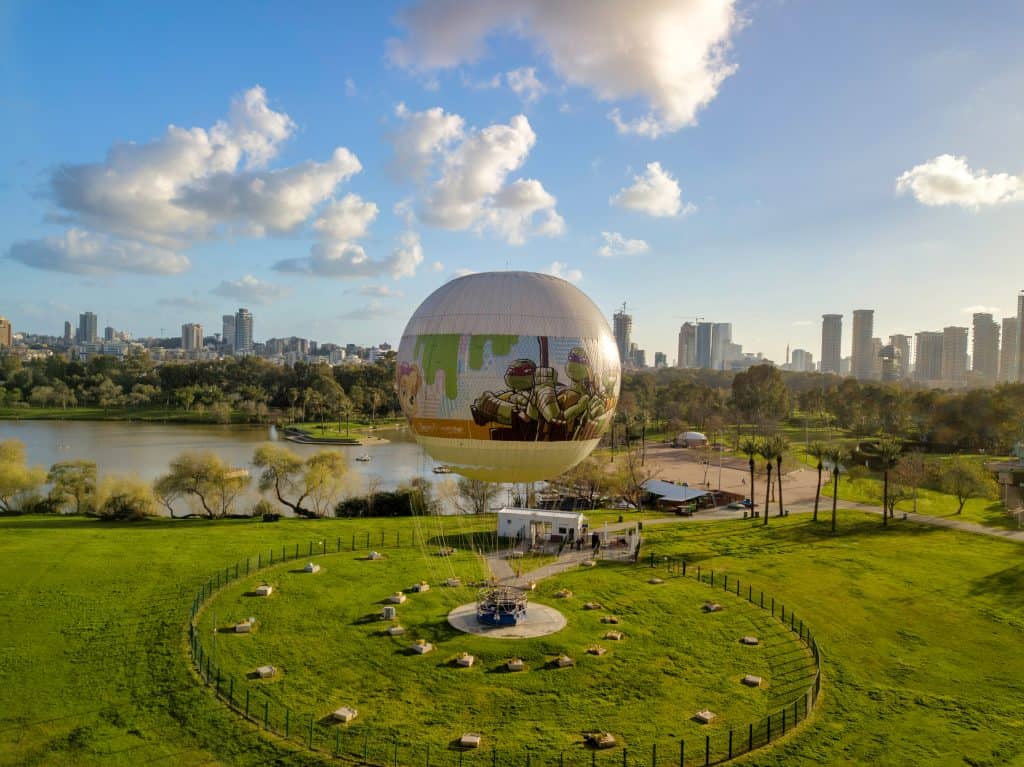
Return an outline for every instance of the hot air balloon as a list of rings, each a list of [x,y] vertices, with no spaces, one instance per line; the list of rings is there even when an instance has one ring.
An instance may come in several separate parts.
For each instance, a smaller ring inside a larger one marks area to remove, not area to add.
[[[415,437],[433,459],[470,478],[502,482],[528,482],[555,477],[578,463],[593,450],[612,418],[619,393],[620,365],[617,348],[606,320],[594,303],[574,285],[553,276],[527,272],[492,272],[467,275],[448,282],[423,301],[406,325],[398,351],[397,388],[399,400]]]

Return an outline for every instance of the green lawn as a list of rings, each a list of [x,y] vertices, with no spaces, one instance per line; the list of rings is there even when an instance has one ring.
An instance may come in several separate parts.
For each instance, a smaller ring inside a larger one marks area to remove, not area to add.
[[[824,695],[817,714],[790,738],[747,759],[748,764],[1024,765],[1024,656],[1019,652],[1024,634],[1024,547],[1007,541],[899,522],[884,530],[873,515],[842,511],[836,537],[803,515],[771,520],[768,529],[739,520],[646,530],[647,552],[686,558],[774,595],[809,623],[824,655]],[[78,518],[0,518],[0,765],[306,764],[314,759],[263,735],[198,685],[188,667],[183,630],[194,595],[213,570],[287,543],[330,540],[384,530],[386,543],[416,525],[407,520],[328,520],[261,522],[156,521],[117,526]],[[623,663],[634,644],[631,633],[647,603],[649,567],[622,571],[602,567],[563,576],[577,594],[591,592],[623,614],[627,641],[609,655],[569,672],[583,676],[603,666],[636,675],[633,698],[609,696],[602,685],[563,688],[559,677],[503,702],[519,735],[533,743],[534,730],[522,723],[536,710],[583,717],[577,706],[590,705],[594,723],[604,724],[601,705],[664,722],[664,713],[636,698],[648,688],[662,690],[672,676]],[[421,554],[385,547],[386,562],[348,562],[331,555],[322,574],[301,582],[285,565],[271,575],[282,587],[261,609],[287,609],[293,589],[310,589],[301,600],[333,599],[323,586],[355,565],[395,568],[370,587],[338,582],[338,608],[374,612],[380,593],[411,584],[427,566]],[[320,712],[354,694],[374,696],[375,685],[329,690],[315,672],[334,673],[311,638],[303,636],[273,688],[276,695],[315,700],[302,713]],[[660,653],[675,660],[655,667],[685,676],[703,661],[671,647],[693,647],[707,628],[685,605],[700,595],[670,580],[664,593],[669,622],[649,635],[652,648],[668,630],[673,636]],[[422,705],[424,681],[452,684],[461,671],[419,669],[409,699]],[[446,536],[456,541],[475,529],[491,530],[492,518],[444,521]],[[311,633],[335,626],[329,601],[322,611],[294,611]],[[590,618],[576,612],[565,641],[572,646],[591,635]],[[466,673],[485,690],[499,655],[484,648],[485,664]],[[222,640],[265,641],[278,633],[270,612],[253,637],[217,635]],[[358,633],[375,630],[348,621],[343,630],[377,648],[388,640]],[[419,606],[437,618],[448,595],[438,588]],[[423,659],[396,654],[396,662],[433,659],[438,664],[462,648],[453,645]],[[464,705],[438,710],[444,720],[477,706],[476,686]],[[530,650],[540,656],[562,639],[554,634]],[[554,690],[572,705],[563,713],[549,697]],[[550,601],[554,580],[542,587],[537,600]],[[383,671],[371,675],[381,686],[394,684]],[[320,644],[339,642],[329,631]],[[236,662],[275,661],[254,656]],[[541,729],[539,740],[558,737]],[[228,587],[221,600],[237,599]],[[739,608],[713,617],[740,615]]]
[[[406,425],[405,418],[399,419],[378,419],[372,424],[368,421],[351,420],[347,425],[343,422],[334,421],[316,422],[296,422],[288,426],[294,428],[304,432],[313,437],[331,439],[364,439],[370,437],[387,437],[387,431]]]

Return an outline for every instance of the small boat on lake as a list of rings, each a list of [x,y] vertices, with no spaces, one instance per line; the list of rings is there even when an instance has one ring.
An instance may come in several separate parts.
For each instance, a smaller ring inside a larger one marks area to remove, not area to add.
[[[444,465],[435,466],[432,470],[434,474],[447,474],[452,473],[452,469],[449,467]]]
[[[361,454],[363,455],[357,456],[355,460],[362,462],[368,462],[372,460],[372,457],[368,454]]]

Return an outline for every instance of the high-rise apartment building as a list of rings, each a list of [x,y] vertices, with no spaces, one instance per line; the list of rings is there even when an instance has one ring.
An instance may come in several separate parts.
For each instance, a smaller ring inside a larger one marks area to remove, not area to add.
[[[1016,382],[1024,382],[1024,289],[1018,294],[1017,323],[1017,369]]]
[[[613,316],[613,332],[618,350],[620,361],[623,366],[629,366],[631,359],[631,342],[632,316],[625,312],[625,304],[622,309],[616,312]]]
[[[881,339],[876,337],[871,339],[872,369],[872,380],[881,380],[882,376],[882,362],[881,353],[883,346]]]
[[[225,352],[230,352],[234,349],[236,324],[235,323],[235,315],[232,314],[222,315],[222,334],[221,341],[224,348]]]
[[[696,367],[703,369],[708,369],[712,367],[712,349],[713,323],[707,322],[698,322],[696,329],[696,340],[695,363]]]
[[[967,364],[968,328],[964,327],[951,326],[944,328],[942,335],[943,341],[942,345],[941,376],[944,381],[956,385],[962,384],[966,381]]]
[[[68,343],[73,342],[74,331],[74,327],[70,321],[64,321],[64,341]]]
[[[972,370],[976,375],[979,384],[990,386],[994,385],[997,379],[999,367],[999,326],[994,320],[992,315],[987,313],[974,313],[973,318],[972,361]]]
[[[911,364],[911,340],[909,336],[901,334],[894,334],[889,337],[889,345],[893,347],[894,357],[894,369],[898,379],[907,378],[910,376]]]
[[[839,374],[841,370],[842,314],[823,314],[822,326],[821,372]]]
[[[713,323],[711,335],[710,364],[711,369],[720,370],[725,369],[728,358],[729,350],[732,343],[732,328],[731,323]]]
[[[193,323],[188,323],[181,326],[182,349],[185,351],[194,351],[203,348],[203,328],[201,324]]]
[[[104,330],[104,341],[114,341],[116,333],[116,329],[111,326],[106,326]]]
[[[1017,317],[1007,317],[1002,319],[1002,338],[998,382],[1017,382],[1018,360],[1017,362],[1019,325]]]
[[[80,313],[78,330],[76,340],[79,343],[96,343],[98,340],[97,323],[97,316],[91,312]]]
[[[874,310],[860,309],[853,311],[852,348],[852,375],[859,380],[872,380],[875,375],[875,360],[876,354],[872,343],[873,331],[873,318]]]
[[[0,316],[0,348],[10,348],[13,344],[13,332],[11,322],[4,317]]]
[[[662,368],[667,367],[667,357],[665,353],[661,352],[655,352],[654,359],[654,364],[655,368]]]
[[[915,334],[915,357],[914,376],[917,381],[925,383],[941,381],[943,376],[943,333],[935,331],[923,331]]]
[[[695,366],[696,337],[696,327],[693,323],[685,322],[680,329],[678,339],[678,346],[677,367],[682,368],[691,368]]]
[[[247,355],[253,353],[253,317],[247,308],[239,308],[235,315],[234,354],[239,355]]]
[[[800,372],[810,372],[814,371],[813,355],[809,352],[803,349],[793,349],[791,357],[790,370]]]

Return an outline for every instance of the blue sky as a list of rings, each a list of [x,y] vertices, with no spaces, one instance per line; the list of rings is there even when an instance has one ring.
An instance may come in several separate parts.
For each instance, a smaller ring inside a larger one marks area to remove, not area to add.
[[[846,317],[846,351],[853,308],[874,308],[876,336],[968,324],[974,306],[1012,315],[1024,277],[1024,62],[1019,55],[1022,4],[746,2],[650,0],[632,3],[461,3],[295,4],[8,4],[0,7],[0,102],[6,139],[0,143],[0,257],[6,258],[0,311],[20,330],[61,333],[63,321],[91,309],[106,323],[139,335],[174,334],[182,322],[199,321],[213,333],[222,314],[244,304],[254,312],[256,338],[291,335],[362,344],[398,341],[408,315],[427,294],[461,270],[520,269],[558,272],[573,279],[609,315],[624,301],[633,313],[635,341],[674,360],[677,328],[688,317],[733,322],[735,340],[780,362],[787,344],[820,353],[820,314],[839,311]]]

